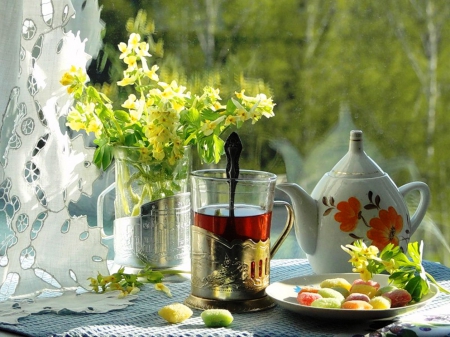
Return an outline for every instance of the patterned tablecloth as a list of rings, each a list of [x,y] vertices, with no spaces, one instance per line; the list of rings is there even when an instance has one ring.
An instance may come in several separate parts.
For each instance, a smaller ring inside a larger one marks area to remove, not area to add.
[[[174,297],[170,298],[154,289],[152,285],[146,285],[132,305],[124,309],[101,314],[57,314],[51,313],[32,315],[21,319],[17,325],[0,324],[0,336],[2,330],[26,336],[192,336],[284,336],[362,336],[386,326],[392,321],[374,322],[336,322],[305,317],[278,307],[257,313],[235,314],[233,324],[227,328],[206,328],[200,317],[200,311],[194,310],[194,314],[191,318],[180,324],[169,324],[157,315],[157,311],[165,305],[176,302],[183,302],[190,292],[190,281],[169,284]],[[307,260],[301,259],[287,259],[285,260],[272,260],[271,265],[271,282],[280,281],[299,276],[313,274]],[[441,284],[450,289],[450,269],[437,263],[425,262],[424,266],[436,279]],[[449,314],[450,295],[441,294],[429,304],[415,312],[425,314],[431,310],[441,308]],[[382,335],[373,332],[371,336]]]

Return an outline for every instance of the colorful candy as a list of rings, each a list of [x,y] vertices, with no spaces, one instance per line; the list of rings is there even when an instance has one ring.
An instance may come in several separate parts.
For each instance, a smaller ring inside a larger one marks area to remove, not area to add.
[[[330,278],[321,282],[319,286],[302,286],[297,296],[297,300],[300,305],[322,308],[339,308],[353,310],[369,310],[371,309],[380,310],[404,306],[408,304],[412,299],[410,294],[405,290],[391,285],[380,287],[379,283],[372,280],[366,281],[358,279],[350,283],[343,278]]]
[[[387,297],[381,296],[377,296],[370,299],[369,303],[372,305],[373,309],[387,309],[391,308],[391,302]]]
[[[349,290],[346,289],[342,287],[332,287],[331,289],[335,290],[339,292],[345,297],[349,296],[350,293]]]
[[[403,289],[395,289],[384,293],[381,295],[387,298],[391,301],[391,307],[393,308],[402,307],[408,304],[412,299],[411,295],[405,290]]]
[[[351,288],[351,285],[346,279],[342,278],[330,278],[332,279],[327,279],[321,282],[320,285],[321,288],[326,288],[341,287],[348,290]]]
[[[346,297],[345,301],[358,300],[364,301],[369,303],[370,299],[366,294],[358,293],[351,293]]]
[[[346,298],[339,292],[330,288],[323,288],[319,290],[318,293],[320,295],[324,298],[334,298],[340,301],[341,302]]]
[[[312,302],[311,307],[324,308],[330,308],[337,309],[341,307],[341,301],[335,298],[321,298]]]
[[[393,290],[398,289],[397,287],[392,285],[390,285],[382,287],[377,290],[376,296],[380,296],[385,293]]]
[[[343,302],[341,307],[342,309],[361,310],[368,310],[372,309],[372,305],[365,301],[359,300],[351,300],[349,301]]]
[[[176,303],[165,306],[158,311],[159,316],[160,316],[168,322],[171,323],[179,323],[184,321],[192,316],[193,312],[190,308],[183,304],[179,303]]]
[[[373,280],[371,280],[365,281],[361,279],[356,279],[358,280],[353,281],[352,285],[361,284],[368,285],[373,287],[377,289],[377,291],[380,287],[380,284],[377,282]]]
[[[370,298],[374,297],[377,291],[377,290],[374,286],[366,284],[353,284],[350,289],[350,293],[361,293],[366,295]]]
[[[228,310],[224,309],[207,309],[201,313],[201,317],[203,321],[207,327],[226,327],[230,325],[233,321],[233,317],[232,315]]]
[[[297,300],[299,304],[307,306],[309,306],[316,300],[323,297],[321,295],[317,293],[305,292],[300,292],[297,296]]]

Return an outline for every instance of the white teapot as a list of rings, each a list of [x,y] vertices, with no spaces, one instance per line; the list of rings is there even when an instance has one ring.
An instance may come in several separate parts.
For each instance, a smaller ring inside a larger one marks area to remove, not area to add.
[[[295,229],[297,241],[306,254],[313,271],[317,274],[339,272],[351,272],[352,266],[348,261],[350,256],[342,250],[341,245],[350,244],[356,240],[361,239],[368,245],[376,245],[380,250],[390,243],[401,246],[405,251],[411,236],[419,226],[426,212],[430,199],[430,192],[428,186],[422,182],[411,182],[398,188],[387,174],[370,158],[366,154],[363,149],[362,131],[353,129],[350,133],[349,151],[334,167],[331,171],[325,174],[314,189],[310,197],[298,184],[288,183],[277,184],[277,188],[285,192],[291,198],[295,214]],[[404,199],[406,194],[417,189],[420,193],[420,203],[411,218]]]

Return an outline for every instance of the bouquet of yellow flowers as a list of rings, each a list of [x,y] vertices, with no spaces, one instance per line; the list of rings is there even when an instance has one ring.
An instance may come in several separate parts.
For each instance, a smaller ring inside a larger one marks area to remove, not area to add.
[[[172,164],[182,156],[186,146],[196,146],[201,160],[207,163],[218,162],[224,152],[224,142],[219,136],[230,126],[241,127],[245,121],[250,120],[255,123],[263,116],[268,118],[274,116],[272,99],[261,93],[253,97],[245,95],[243,90],[235,93],[235,97],[230,98],[226,104],[222,104],[218,89],[206,86],[201,95],[192,94],[175,81],[168,83],[160,82],[157,72],[158,66],[149,64],[149,44],[141,39],[139,34],[131,33],[127,44],[121,42],[118,47],[121,53],[120,57],[128,68],[123,73],[123,79],[116,84],[120,86],[134,86],[134,93],[129,95],[127,100],[120,106],[124,109],[114,110],[110,99],[92,86],[86,86],[87,76],[83,69],[73,67],[63,75],[61,82],[73,96],[76,103],[67,116],[67,125],[75,131],[83,130],[94,133],[96,138],[94,142],[97,146],[93,160],[97,166],[105,169],[111,164],[113,157],[113,147],[118,146],[126,146],[138,148],[142,159],[149,159]]]
[[[185,161],[189,156],[188,149],[196,145],[201,162],[217,164],[224,153],[224,142],[220,137],[225,130],[232,126],[240,128],[246,120],[251,120],[253,124],[264,116],[268,118],[274,116],[272,99],[261,93],[253,97],[245,95],[243,89],[222,105],[218,89],[206,86],[201,95],[192,94],[183,86],[174,81],[167,83],[159,81],[158,66],[149,64],[149,44],[141,39],[139,34],[131,33],[127,44],[123,42],[119,44],[120,58],[126,65],[122,80],[117,82],[118,86],[129,86],[133,89],[119,109],[114,109],[113,103],[109,97],[92,86],[87,86],[87,75],[83,69],[73,67],[61,78],[61,83],[74,98],[75,104],[69,112],[67,118],[67,125],[75,131],[84,130],[88,133],[94,133],[96,147],[93,160],[97,167],[107,169],[115,157],[120,164],[116,166],[116,217],[139,215],[141,204],[183,192],[181,185],[185,186],[189,168]]]

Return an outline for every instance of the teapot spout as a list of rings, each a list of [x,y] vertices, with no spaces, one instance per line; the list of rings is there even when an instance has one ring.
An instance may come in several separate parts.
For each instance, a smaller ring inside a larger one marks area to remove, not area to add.
[[[316,201],[302,188],[298,185],[293,183],[280,183],[276,187],[287,194],[291,199],[294,211],[295,219],[294,223],[296,238],[302,249],[305,253],[311,255],[315,253],[318,237],[318,206]]]

